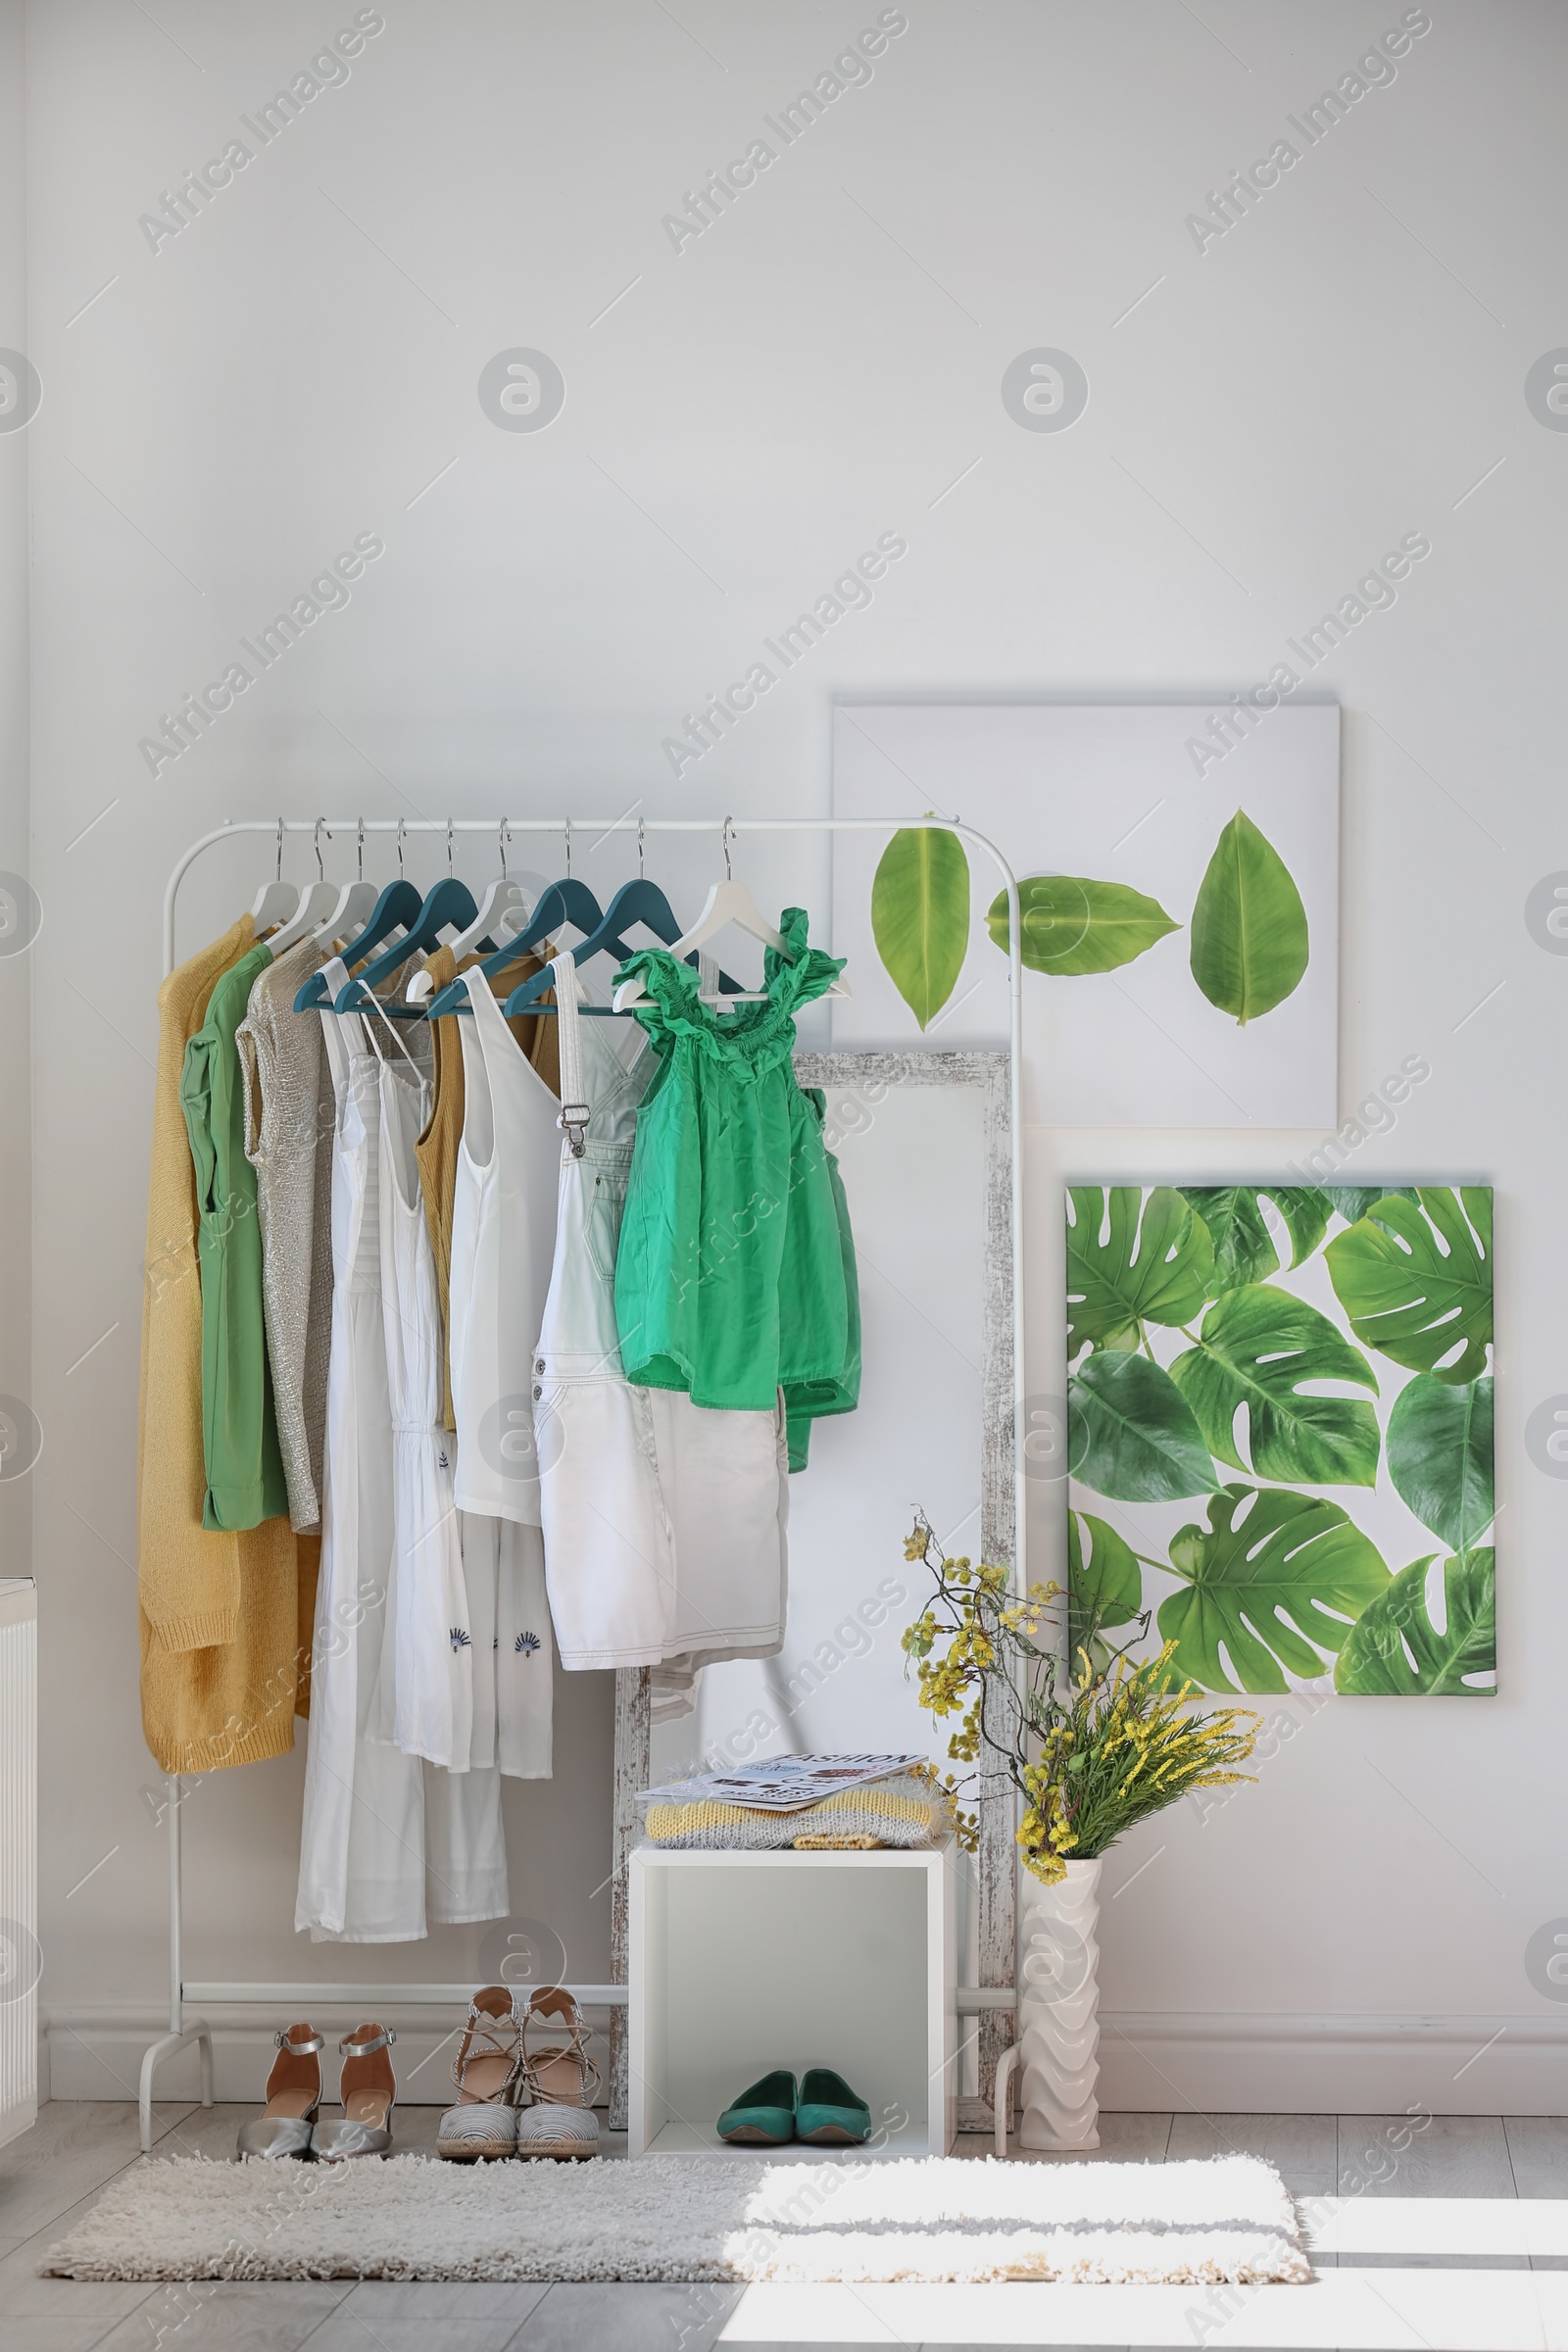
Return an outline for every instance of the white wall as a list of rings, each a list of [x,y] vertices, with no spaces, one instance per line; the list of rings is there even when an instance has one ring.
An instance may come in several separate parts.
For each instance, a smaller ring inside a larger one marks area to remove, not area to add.
[[[136,1705],[133,1472],[140,1271],[163,877],[182,844],[228,814],[827,810],[833,693],[1220,694],[1251,683],[1405,531],[1428,533],[1433,556],[1311,678],[1346,705],[1342,1095],[1347,1108],[1411,1053],[1434,1070],[1357,1171],[1488,1179],[1498,1188],[1500,1678],[1497,1700],[1325,1706],[1214,1819],[1168,1815],[1112,1857],[1103,1934],[1108,2092],[1116,2103],[1562,2108],[1562,2013],[1526,1976],[1527,1939],[1568,1907],[1562,1861],[1563,1490],[1526,1455],[1526,1417],[1567,1384],[1557,1045],[1568,969],[1526,930],[1526,895],[1559,865],[1560,513],[1568,447],[1526,409],[1525,370],[1563,338],[1558,144],[1568,19],[1519,0],[1434,0],[1431,31],[1234,229],[1200,254],[1184,222],[1401,10],[1136,0],[1115,9],[908,0],[908,30],[707,233],[675,253],[660,221],[878,11],[623,0],[592,10],[397,0],[352,69],[155,255],[137,222],[355,13],[322,0],[134,8],[67,0],[31,13],[30,350],[44,406],[0,458],[32,468],[34,987],[36,1552],[44,1609],[46,1979],[58,2087],[113,2090],[161,1998],[165,1890]],[[304,1969],[289,1931],[301,1757],[211,1781],[190,1807],[192,1974]],[[608,1704],[580,1679],[564,1705],[562,1777],[516,1806],[514,1896],[596,1975],[606,1953]],[[1030,1144],[1030,1388],[1059,1388],[1063,1180],[1274,1171],[1315,1138],[1037,1133]],[[661,742],[883,531],[909,543],[878,590],[677,782]],[[155,780],[137,740],[362,531],[386,543],[355,591]],[[998,392],[1007,363],[1037,345],[1067,349],[1088,372],[1088,411],[1063,434],[1021,431]],[[542,433],[500,431],[478,405],[480,369],[511,347],[541,348],[564,372],[565,409]],[[264,861],[252,844],[213,858],[181,920],[187,953],[248,898]],[[761,895],[826,907],[826,858],[753,841],[742,859]],[[405,1955],[410,1976],[462,1974],[472,1951],[460,1937]],[[623,835],[585,869],[611,883],[631,867]],[[689,898],[713,850],[660,866]]]

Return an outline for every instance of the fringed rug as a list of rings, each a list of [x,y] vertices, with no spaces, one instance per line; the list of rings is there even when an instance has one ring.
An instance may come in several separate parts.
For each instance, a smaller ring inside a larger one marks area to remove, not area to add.
[[[186,2159],[142,2161],[118,2178],[81,2225],[47,2255],[48,2273],[95,2280],[385,2278],[494,2281],[1048,2281],[1124,2283],[1307,2282],[1311,2278],[1292,2201],[1271,2164],[1240,2154],[1203,2162],[1051,2164],[936,2158],[779,2165],[753,2158],[663,2156],[564,2165],[505,2161],[467,2167],[413,2156],[331,2165]]]

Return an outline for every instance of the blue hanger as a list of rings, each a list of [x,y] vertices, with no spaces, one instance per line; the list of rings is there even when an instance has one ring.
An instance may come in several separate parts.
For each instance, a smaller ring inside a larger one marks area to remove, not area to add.
[[[640,877],[619,889],[598,927],[572,951],[573,961],[580,965],[598,952],[614,953],[623,962],[632,952],[618,934],[636,921],[644,924],[669,945],[680,937],[682,928],[660,886]],[[540,1004],[538,1000],[554,986],[553,977],[547,969],[512,991],[503,1009],[508,1019],[529,1009],[550,1015],[557,1008]],[[720,987],[737,994],[741,985],[720,973]],[[580,1006],[584,1013],[609,1013],[612,1007]],[[694,956],[686,959],[694,965],[698,958]]]
[[[415,885],[401,878],[383,889],[365,928],[350,945],[350,956],[357,965],[398,927],[408,930],[416,924],[421,910],[420,895]],[[293,1008],[298,1012],[328,1004],[324,975],[318,970],[305,982],[295,997]]]
[[[340,989],[332,1008],[341,1014],[367,1003],[377,984],[397,971],[414,954],[436,947],[443,927],[463,928],[476,920],[477,905],[467,885],[451,874],[437,883],[416,912],[415,922],[405,937],[391,946]],[[392,1006],[384,1009],[405,1017],[421,1017],[424,1007]],[[495,944],[487,939],[480,943],[488,950]]]
[[[569,875],[550,885],[541,896],[524,930],[507,941],[473,968],[488,979],[549,937],[564,922],[569,922],[583,933],[595,933],[606,919],[595,896],[587,886]],[[468,1012],[467,988],[471,974],[466,972],[437,994],[423,1009],[427,1018]],[[631,952],[622,946],[623,955]]]

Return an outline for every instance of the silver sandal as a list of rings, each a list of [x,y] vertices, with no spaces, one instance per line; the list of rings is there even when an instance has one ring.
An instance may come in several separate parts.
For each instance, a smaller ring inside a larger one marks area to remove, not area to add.
[[[324,2046],[323,2038],[306,2022],[273,2034],[277,2056],[267,2080],[265,2111],[260,2117],[241,2125],[237,2135],[237,2155],[272,2159],[308,2157],[322,2092],[318,2054]]]
[[[338,2044],[343,2063],[340,2081],[341,2118],[316,2124],[311,2144],[318,2159],[337,2161],[363,2156],[385,2156],[393,2146],[391,2122],[396,2088],[392,2064],[386,2053],[398,2037],[394,2030],[366,2023]]]

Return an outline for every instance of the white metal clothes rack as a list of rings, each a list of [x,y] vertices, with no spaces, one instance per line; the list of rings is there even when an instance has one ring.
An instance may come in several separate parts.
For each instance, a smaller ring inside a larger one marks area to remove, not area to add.
[[[1009,1027],[1013,1421],[1013,1579],[1021,1590],[1026,1576],[1026,1497],[1021,1402],[1024,1375],[1021,1045],[1022,1005],[1020,909],[1016,877],[998,847],[974,828],[945,817],[827,818],[638,818],[594,816],[463,819],[261,818],[227,820],[190,845],[172,870],[164,901],[163,964],[165,978],[174,970],[176,905],[180,883],[197,859],[216,845],[248,834],[281,838],[283,834],[354,836],[435,834],[451,843],[455,835],[564,835],[616,832],[712,834],[735,841],[744,833],[882,832],[930,827],[955,833],[990,857],[1002,877],[1009,911]],[[472,1984],[350,1982],[269,1983],[186,1981],[182,1970],[181,1775],[167,1774],[170,1879],[170,2029],[143,2054],[139,2089],[141,2149],[151,2152],[153,2082],[159,2063],[194,2042],[199,2046],[202,2106],[214,2105],[212,2029],[205,2017],[187,2017],[186,2006],[221,2002],[270,2006],[278,2017],[306,2014],[301,2002],[369,2014],[394,2006],[465,2007]],[[635,1826],[633,1798],[650,1775],[650,1670],[617,1671],[613,1784],[612,1962],[620,1982],[568,1987],[582,2005],[609,2007],[612,2014],[612,2128],[625,2105],[626,1855]],[[1013,2006],[1015,1996],[1002,1984],[959,1988],[959,2007],[971,2014]],[[1005,1818],[981,1837],[996,1866],[1004,1852],[1012,1868],[1011,1798]]]

